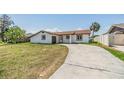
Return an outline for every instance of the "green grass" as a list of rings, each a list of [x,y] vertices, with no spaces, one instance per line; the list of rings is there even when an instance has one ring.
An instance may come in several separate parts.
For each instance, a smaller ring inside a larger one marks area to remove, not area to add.
[[[53,74],[64,62],[65,59],[68,52],[68,48],[64,46],[60,45],[36,44],[25,43],[22,43],[18,44],[8,44],[0,46],[0,78],[11,79],[16,78],[20,79],[21,78],[29,78],[27,79],[36,78],[49,78],[49,76]]]
[[[93,45],[98,46],[102,48],[103,48],[108,51],[112,54],[117,57],[121,60],[124,61],[124,52],[117,50],[111,47],[109,47],[100,43],[95,42],[93,43],[89,43],[89,45]]]
[[[6,44],[0,40],[0,46]]]

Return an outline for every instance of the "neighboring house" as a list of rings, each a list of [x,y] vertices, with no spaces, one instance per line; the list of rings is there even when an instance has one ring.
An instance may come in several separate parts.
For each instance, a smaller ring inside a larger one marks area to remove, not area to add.
[[[124,45],[124,24],[116,24],[112,26],[108,32],[110,35],[109,34],[110,38],[109,37],[110,41],[109,39],[110,42],[110,45]]]
[[[30,38],[30,42],[35,43],[84,43],[82,42],[88,43],[89,41],[90,34],[90,30],[79,30],[73,31],[59,32],[51,32],[43,31],[44,30],[37,32],[37,33],[32,35]]]
[[[94,39],[94,40],[102,43],[109,46],[118,45],[124,45],[124,23],[122,24],[115,24],[111,26],[108,32],[99,36]]]

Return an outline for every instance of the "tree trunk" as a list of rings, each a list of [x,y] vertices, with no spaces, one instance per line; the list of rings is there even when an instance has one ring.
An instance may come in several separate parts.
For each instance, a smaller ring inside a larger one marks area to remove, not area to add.
[[[93,42],[94,32],[93,30],[92,32],[91,39],[90,37],[91,42]]]
[[[4,35],[2,31],[1,35],[1,39],[3,43],[4,41]]]
[[[92,39],[94,35],[94,31],[92,31]]]

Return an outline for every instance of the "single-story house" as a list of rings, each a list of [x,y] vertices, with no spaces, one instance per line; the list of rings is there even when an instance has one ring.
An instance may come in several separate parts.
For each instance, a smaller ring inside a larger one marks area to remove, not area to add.
[[[49,44],[54,43],[84,43],[82,42],[88,43],[90,38],[90,35],[91,31],[89,30],[81,30],[71,31],[57,32],[50,32],[42,30],[43,31],[40,31],[34,34],[30,37],[30,42],[35,43],[51,43]]]
[[[116,25],[112,25],[108,32],[109,34],[109,42],[110,40],[109,44],[112,45],[124,45],[124,24],[114,24]]]
[[[94,40],[109,46],[118,45],[124,45],[124,23],[120,23],[122,24],[115,24],[111,26],[108,32],[101,35],[95,38]]]

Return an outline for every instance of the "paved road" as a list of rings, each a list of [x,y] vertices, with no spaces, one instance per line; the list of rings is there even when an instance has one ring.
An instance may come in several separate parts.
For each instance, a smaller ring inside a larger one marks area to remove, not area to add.
[[[108,78],[106,79],[113,78],[124,78],[124,62],[115,57],[107,51],[99,47],[95,46],[86,45],[78,44],[64,44],[69,48],[69,52],[64,64],[49,78],[52,79],[91,79],[101,79]]]

